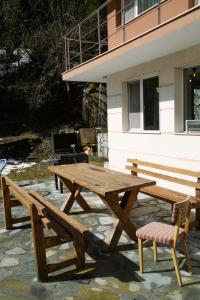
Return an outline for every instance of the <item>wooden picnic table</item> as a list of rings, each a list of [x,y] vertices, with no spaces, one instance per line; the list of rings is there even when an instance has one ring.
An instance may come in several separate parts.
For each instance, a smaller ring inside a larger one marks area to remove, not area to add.
[[[66,188],[70,191],[70,195],[64,202],[61,208],[62,211],[69,213],[75,199],[85,211],[90,211],[90,207],[81,194],[81,189],[86,188],[98,195],[109,209],[113,217],[113,222],[112,227],[107,236],[105,241],[108,245],[107,251],[113,251],[117,245],[123,230],[125,231],[132,240],[137,241],[135,227],[129,219],[132,208],[137,200],[137,196],[140,188],[156,184],[155,181],[150,180],[130,175],[123,173],[100,167],[85,163],[79,163],[81,164],[66,165],[52,166],[48,167],[51,171],[58,175]],[[119,194],[125,192],[121,199]]]

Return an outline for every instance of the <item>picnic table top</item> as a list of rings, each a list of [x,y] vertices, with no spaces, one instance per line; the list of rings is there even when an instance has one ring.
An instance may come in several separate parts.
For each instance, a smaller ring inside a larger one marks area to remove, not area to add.
[[[100,167],[85,163],[78,163],[80,164],[64,165],[54,166],[50,166],[48,169],[55,173],[59,176],[64,178],[68,180],[72,183],[88,189],[102,196],[106,196],[113,193],[117,193],[129,191],[147,186],[153,185],[157,182],[151,180],[131,175],[101,167]]]

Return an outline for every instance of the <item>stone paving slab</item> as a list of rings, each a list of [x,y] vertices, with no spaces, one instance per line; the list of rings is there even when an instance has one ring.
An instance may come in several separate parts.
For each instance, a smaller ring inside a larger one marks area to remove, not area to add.
[[[133,300],[161,299],[172,300],[196,300],[200,299],[200,231],[191,231],[188,240],[193,269],[192,276],[185,270],[185,261],[180,245],[179,250],[179,258],[183,280],[191,283],[181,288],[177,285],[171,256],[168,248],[163,246],[158,247],[159,262],[154,264],[153,259],[152,247],[144,248],[145,268],[145,273],[141,275],[139,271],[137,244],[129,239],[126,234],[122,235],[118,248],[114,253],[108,254],[103,253],[105,236],[112,223],[111,216],[101,200],[91,192],[84,190],[82,194],[93,208],[90,213],[82,212],[78,205],[74,205],[72,216],[90,228],[91,233],[86,240],[87,256],[87,271],[74,274],[68,271],[57,273],[49,278],[48,282],[42,283],[38,282],[36,276],[34,255],[30,228],[24,229],[18,228],[8,231],[4,229],[2,197],[0,199],[0,300],[28,299],[55,300],[88,300],[92,299],[99,300],[110,300],[114,299]],[[131,219],[137,228],[152,221],[161,221],[170,222],[170,206],[164,202],[141,195],[131,214]],[[53,177],[44,180],[19,182],[26,188],[35,189],[55,205],[60,207],[68,193],[61,194],[55,190]],[[65,244],[61,246],[50,248],[47,253],[49,261],[65,259],[71,253],[72,249],[71,245]],[[16,209],[16,215],[24,210],[23,206]]]

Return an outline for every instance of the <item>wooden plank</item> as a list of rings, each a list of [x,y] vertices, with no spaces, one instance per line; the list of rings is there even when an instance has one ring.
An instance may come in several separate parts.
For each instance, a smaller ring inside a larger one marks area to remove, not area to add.
[[[48,248],[59,245],[66,243],[67,242],[63,240],[62,241],[60,237],[56,236],[47,236],[49,237],[45,237],[45,248]],[[72,240],[71,236],[69,234],[69,238],[68,242]]]
[[[148,167],[153,168],[170,172],[177,173],[188,176],[195,177],[200,177],[200,172],[198,171],[187,170],[185,169],[173,167],[159,164],[155,163],[148,162],[135,159],[131,159],[129,158],[128,157],[127,162],[132,163],[138,165],[142,165]]]
[[[128,174],[123,173],[104,168],[95,166],[88,164],[80,163],[82,164],[52,166],[48,168],[59,176],[65,178],[71,182],[72,184],[76,184],[83,187],[87,188],[92,191],[104,197],[105,196],[114,192],[118,193],[133,190],[137,187],[142,187],[155,184],[155,181],[143,178],[134,177]]]
[[[37,201],[29,195],[27,191],[24,190],[20,187],[13,181],[8,177],[6,176],[4,176],[6,183],[10,192],[14,195],[16,199],[22,203],[27,209],[30,209],[31,204],[34,203],[37,207],[37,209],[41,212],[39,213],[43,213],[43,210],[46,208],[43,206]]]
[[[88,211],[91,209],[90,207],[85,200],[81,195],[80,193],[82,189],[83,188],[77,185],[78,184],[73,184],[69,183],[69,181],[62,177],[60,177],[61,180],[64,185],[71,193],[71,194],[68,199],[67,198],[61,207],[61,210],[65,212],[65,213],[69,213],[69,212],[72,207],[75,200],[77,201],[80,206],[83,210]]]
[[[4,214],[5,226],[7,230],[11,229],[12,227],[12,216],[10,202],[10,196],[9,189],[6,182],[6,178],[3,176],[2,175],[1,182],[3,196],[4,210]]]
[[[168,175],[158,173],[143,169],[135,168],[137,167],[126,166],[127,169],[133,171],[137,172],[138,173],[150,176],[164,180],[179,184],[189,186],[189,187],[200,188],[200,183],[198,183],[187,180],[180,178],[173,177]]]
[[[197,224],[196,228],[200,228],[200,207],[197,207],[196,210],[196,220]],[[196,188],[196,198],[197,196],[200,200],[200,188]],[[200,177],[198,177],[197,180],[198,183],[200,183]]]
[[[22,223],[26,221],[30,221],[31,217],[30,219],[30,216],[20,216],[22,217],[12,218],[12,222],[13,224]]]
[[[133,209],[134,204],[137,200],[138,189],[133,190],[135,191],[131,191],[127,200],[124,204],[123,207],[121,207],[118,200],[119,200],[118,195],[114,195],[104,198],[101,197],[103,201],[107,204],[110,209],[112,214],[114,215],[114,219],[111,230],[108,232],[105,240],[109,247],[105,250],[107,251],[111,251],[115,249],[119,240],[123,230],[127,233],[127,234],[132,240],[137,241],[136,232],[136,230],[134,226],[131,222],[129,218],[131,211],[132,207]]]
[[[68,231],[66,231],[66,229],[57,222],[50,216],[46,216],[45,218],[43,217],[42,216],[41,220],[44,226],[45,227],[49,229],[51,229],[59,235],[63,240],[67,242],[69,239],[69,235],[71,240],[72,239]]]
[[[24,205],[19,201],[20,200],[15,199],[11,200],[10,201],[10,206],[12,207],[16,207]]]
[[[78,268],[80,268],[84,266],[85,264],[85,252],[84,241],[84,237],[83,235],[80,235],[76,236],[73,240],[73,244],[76,254],[76,264]]]
[[[88,230],[85,226],[73,219],[69,216],[67,215],[58,208],[56,207],[43,197],[35,191],[30,190],[29,193],[32,197],[36,199],[43,205],[47,208],[49,209],[48,214],[54,219],[61,225],[69,232],[72,234],[77,234],[81,233],[82,235],[85,231],[89,231]]]
[[[67,267],[72,265],[76,265],[76,259],[77,258],[73,257],[69,259],[68,260],[57,263],[49,264],[47,266],[48,273],[51,273]]]
[[[36,260],[36,265],[37,269],[38,279],[42,281],[46,280],[48,277],[48,272],[46,254],[45,246],[45,242],[43,228],[36,206],[33,204],[31,204],[31,208],[30,212],[31,212],[32,232],[34,247],[35,256]]]
[[[184,201],[188,196],[189,195],[180,192],[155,185],[156,186],[142,188],[140,191],[141,192],[150,196],[152,196],[162,200],[171,204]],[[190,201],[192,205],[192,207],[199,206],[200,204],[200,198],[197,198],[193,196],[190,196]]]

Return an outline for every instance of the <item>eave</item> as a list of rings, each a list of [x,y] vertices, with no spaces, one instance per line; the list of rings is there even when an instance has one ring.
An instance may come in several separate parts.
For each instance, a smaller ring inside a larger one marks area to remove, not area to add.
[[[103,54],[96,57],[87,62],[82,64],[62,73],[62,80],[67,81],[94,82],[106,82],[106,78],[110,75],[158,58],[183,50],[196,45],[200,44],[200,7],[199,6],[189,10],[186,12],[140,35],[122,44],[115,48],[108,51]]]

